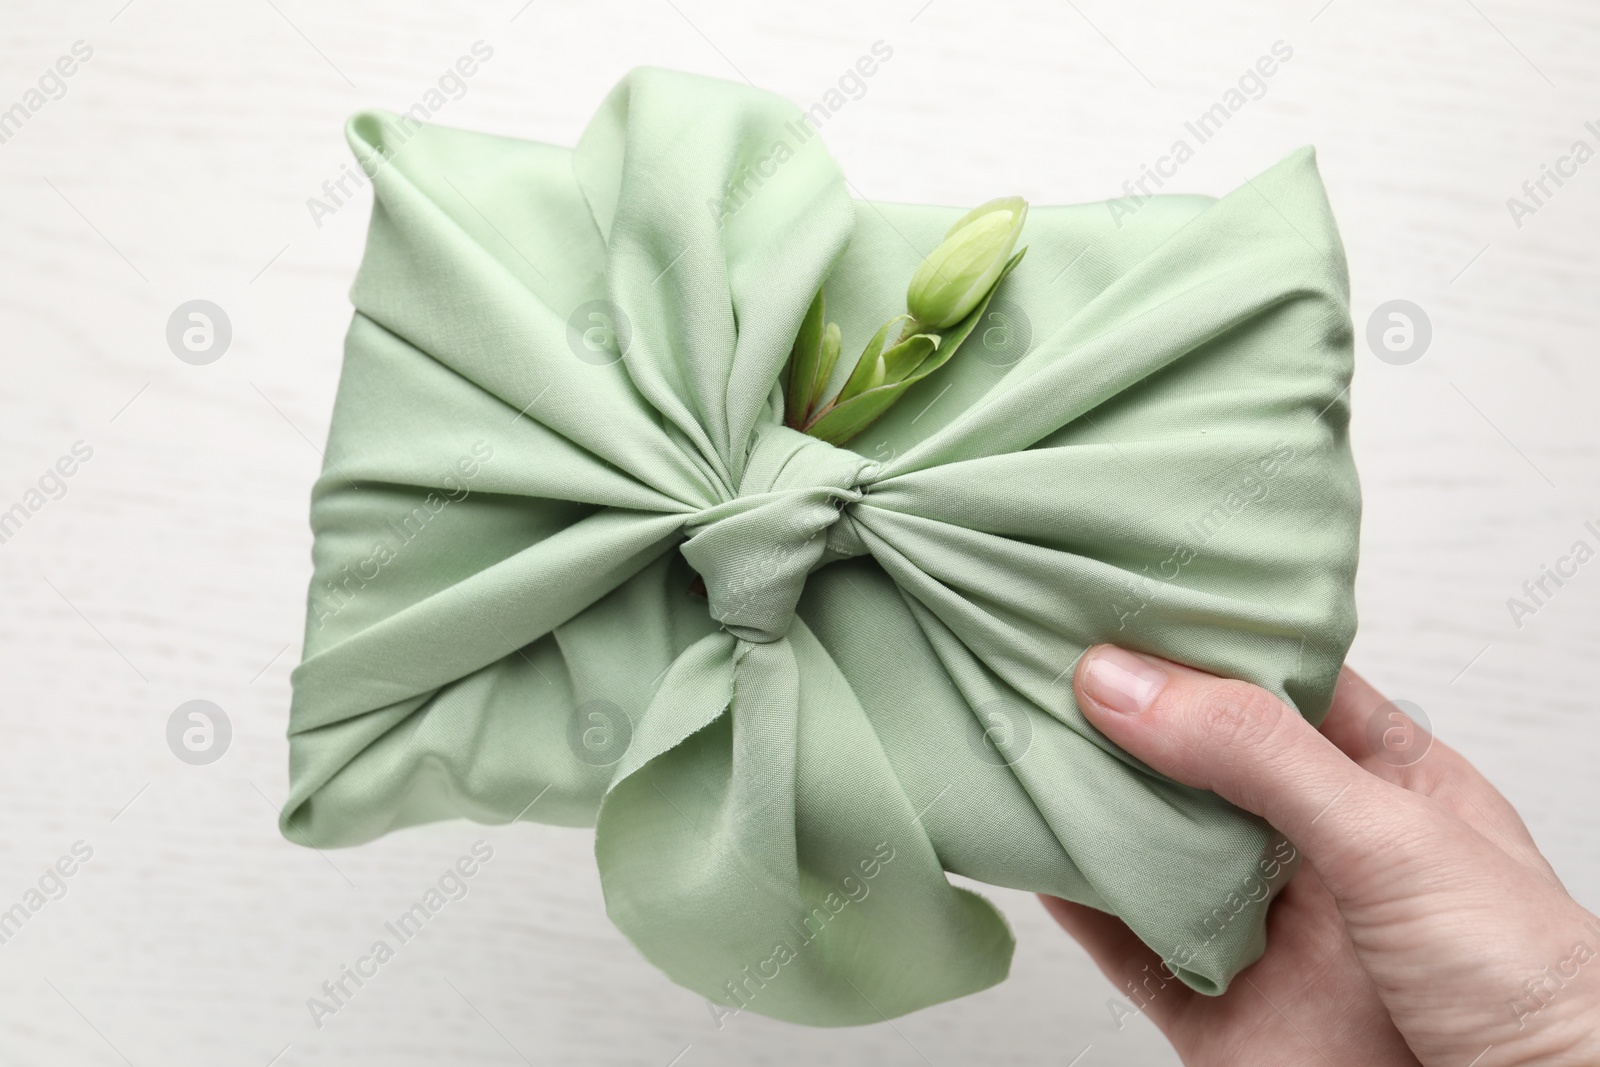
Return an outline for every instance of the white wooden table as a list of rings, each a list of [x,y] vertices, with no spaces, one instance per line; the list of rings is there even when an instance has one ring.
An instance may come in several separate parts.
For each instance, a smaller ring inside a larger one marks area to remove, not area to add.
[[[1114,196],[1280,40],[1293,52],[1167,186],[1221,194],[1302,143],[1314,142],[1350,252],[1358,334],[1380,303],[1408,298],[1431,318],[1431,347],[1405,366],[1358,351],[1354,438],[1367,495],[1355,663],[1391,695],[1413,701],[1509,794],[1580,901],[1600,908],[1599,705],[1584,678],[1600,634],[1600,561],[1586,565],[1519,621],[1506,602],[1600,523],[1595,332],[1600,162],[1587,162],[1518,221],[1505,203],[1581,138],[1600,149],[1597,12],[1583,0],[1181,4],[964,0],[738,5],[707,0],[310,3],[306,0],[95,0],[46,7],[2,0],[0,108],[25,104],[0,147],[0,508],[39,503],[0,547],[0,910],[39,886],[61,891],[0,946],[0,1064],[684,1064],[1148,1064],[1176,1062],[1146,1020],[1115,1027],[1103,978],[1025,895],[997,892],[1020,937],[1012,980],[989,992],[880,1027],[811,1031],[745,1015],[720,1032],[701,1001],[658,976],[605,920],[587,831],[443,823],[326,856],[281,841],[273,819],[285,792],[288,674],[298,657],[308,563],[307,496],[326,429],[370,197],[364,192],[316,225],[305,203],[347,162],[341,121],[361,106],[409,107],[478,39],[494,53],[435,121],[560,143],[572,143],[607,90],[631,66],[650,63],[751,81],[809,107],[879,40],[893,55],[824,126],[825,139],[862,196],[968,205],[1013,190],[1043,204]],[[318,1029],[305,1003],[480,836],[496,849],[464,900],[453,904]],[[168,716],[192,698],[225,708],[233,738],[220,762],[192,767],[168,750]],[[225,309],[232,346],[208,366],[180,362],[164,336],[174,308],[201,297]],[[93,52],[68,78],[26,95],[79,40]],[[76,845],[93,855],[58,883],[44,873]],[[79,443],[93,454],[58,483],[45,475]]]

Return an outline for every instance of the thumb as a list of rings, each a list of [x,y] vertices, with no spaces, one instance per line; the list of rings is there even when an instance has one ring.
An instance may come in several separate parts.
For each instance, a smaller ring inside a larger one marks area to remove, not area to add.
[[[1320,871],[1336,872],[1348,863],[1363,866],[1398,806],[1408,803],[1408,794],[1362,770],[1288,705],[1261,688],[1108,645],[1092,646],[1081,659],[1073,679],[1079,706],[1089,721],[1114,743],[1158,771],[1183,784],[1213,791],[1232,803],[1261,816],[1292,841]]]

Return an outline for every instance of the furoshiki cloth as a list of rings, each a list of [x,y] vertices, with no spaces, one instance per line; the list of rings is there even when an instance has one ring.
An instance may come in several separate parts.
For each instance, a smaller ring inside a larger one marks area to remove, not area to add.
[[[845,339],[835,387],[875,327],[902,310],[907,279],[965,209],[857,201],[800,110],[770,94],[721,81],[641,68],[615,88],[574,149],[359,114],[347,131],[376,195],[322,474],[313,491],[314,566],[304,658],[294,675],[286,835],[317,847],[358,844],[402,827],[450,817],[592,826],[608,915],[669,978],[723,1005],[815,1025],[870,1023],[991,986],[1006,976],[1014,941],[998,910],[945,874],[1073,899],[1119,915],[1193,987],[1214,994],[1263,951],[1266,904],[1288,875],[1284,845],[1260,819],[1155,774],[1099,736],[1074,706],[1071,669],[1085,647],[1106,640],[1261,685],[1320,722],[1353,632],[1359,494],[1346,434],[1352,346],[1344,256],[1310,149],[1300,150],[1222,199],[1186,195],[1031,209],[1021,241],[1030,247],[965,348],[844,449],[782,427],[782,374],[802,317],[819,285]]]

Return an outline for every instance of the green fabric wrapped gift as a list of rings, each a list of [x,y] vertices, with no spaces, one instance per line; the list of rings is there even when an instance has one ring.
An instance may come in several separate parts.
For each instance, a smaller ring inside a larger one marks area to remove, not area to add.
[[[454,817],[591,826],[608,915],[653,965],[716,1005],[820,1026],[871,1023],[992,986],[1006,977],[1014,939],[995,906],[945,873],[1079,901],[1119,915],[1195,989],[1215,994],[1263,951],[1266,905],[1292,871],[1291,850],[1254,816],[1155,774],[1096,734],[1073,703],[1071,669],[1085,647],[1106,640],[1261,685],[1320,722],[1352,634],[1359,496],[1346,434],[1352,353],[1344,258],[1310,149],[1299,151],[1221,200],[1185,195],[1030,210],[1023,235],[1029,256],[997,289],[979,334],[845,448],[784,427],[783,367],[818,288],[850,351],[903,306],[906,280],[964,209],[857,201],[800,110],[767,93],[715,80],[641,68],[609,96],[574,149],[359,114],[347,131],[376,195],[322,475],[313,492],[314,561],[304,659],[295,673],[286,836],[319,847],[354,845],[405,826]]]

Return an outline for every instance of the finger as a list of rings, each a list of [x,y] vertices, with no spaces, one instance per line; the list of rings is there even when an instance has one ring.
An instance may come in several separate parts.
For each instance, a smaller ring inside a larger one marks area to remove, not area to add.
[[[1195,995],[1133,931],[1117,917],[1080,904],[1041,894],[1040,899],[1047,911],[1086,951],[1110,981],[1135,1009],[1144,1012],[1164,1032],[1181,1011],[1181,1006]]]
[[[1182,783],[1212,791],[1267,820],[1297,844],[1337,894],[1338,870],[1365,868],[1372,857],[1395,847],[1394,833],[1420,840],[1439,816],[1419,800],[1363,771],[1289,706],[1262,689],[1239,681],[1222,679],[1176,664],[1101,644],[1085,652],[1073,681],[1083,714],[1112,741],[1156,770]]]

